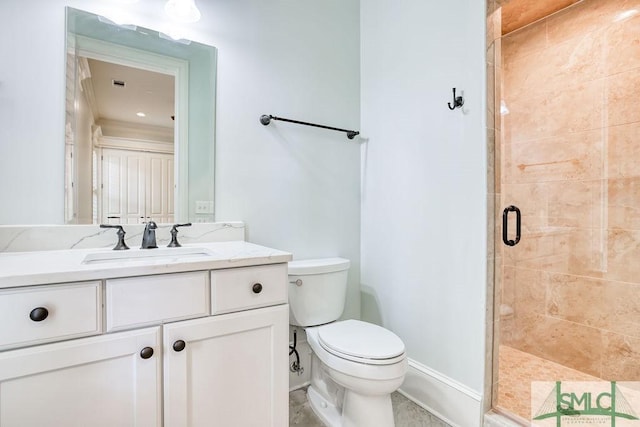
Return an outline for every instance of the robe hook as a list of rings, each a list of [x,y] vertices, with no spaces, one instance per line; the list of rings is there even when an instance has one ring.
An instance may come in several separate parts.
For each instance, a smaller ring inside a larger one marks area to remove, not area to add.
[[[453,106],[451,103],[447,103],[450,110],[453,110],[457,108],[461,108],[464,104],[464,100],[462,96],[460,96],[456,97],[456,88],[453,88]]]

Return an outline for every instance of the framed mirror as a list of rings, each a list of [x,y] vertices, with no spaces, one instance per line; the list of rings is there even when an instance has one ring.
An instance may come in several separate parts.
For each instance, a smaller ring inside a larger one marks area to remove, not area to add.
[[[157,31],[130,25],[118,25],[103,17],[67,7],[67,34],[65,132],[65,222],[69,224],[113,223],[131,224],[153,220],[157,222],[213,222],[215,82],[216,48],[187,40],[175,40]]]

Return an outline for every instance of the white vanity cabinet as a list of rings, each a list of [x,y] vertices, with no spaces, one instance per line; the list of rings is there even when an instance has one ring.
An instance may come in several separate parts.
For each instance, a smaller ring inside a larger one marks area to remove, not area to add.
[[[231,427],[275,427],[288,425],[288,338],[287,267],[285,263],[263,266],[211,271],[211,304],[214,313],[229,313],[169,324],[163,327],[164,365],[165,427]]]
[[[288,425],[288,328],[281,325],[288,325],[288,305],[271,307],[169,324],[164,327],[163,343],[165,360],[164,365],[165,427],[250,427],[283,427]]]
[[[63,427],[107,427],[122,426],[153,427],[161,425],[161,382],[160,327],[155,327],[37,346],[0,353],[0,427],[33,427],[40,426]],[[153,356],[146,359],[141,356],[142,349],[155,349]]]
[[[105,277],[101,280],[77,284],[29,286],[0,290],[0,319],[4,322],[0,334],[0,427],[82,427],[86,426],[151,427],[284,427],[288,425],[288,335],[287,264],[281,261],[275,264],[116,278]],[[46,308],[49,314],[42,320],[30,320],[34,308]],[[75,298],[71,303],[63,295]]]
[[[102,298],[100,282],[89,282],[87,283],[67,284],[0,290],[0,346],[0,350],[22,347],[48,342],[57,341],[102,333],[102,316],[101,312]]]

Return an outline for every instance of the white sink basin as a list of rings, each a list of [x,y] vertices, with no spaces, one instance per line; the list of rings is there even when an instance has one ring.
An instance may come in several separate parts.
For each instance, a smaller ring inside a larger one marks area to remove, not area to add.
[[[213,255],[207,249],[194,247],[180,247],[176,248],[161,248],[133,250],[122,250],[107,252],[98,252],[87,254],[81,264],[118,263],[123,263],[145,261],[174,262],[201,257],[207,257]]]

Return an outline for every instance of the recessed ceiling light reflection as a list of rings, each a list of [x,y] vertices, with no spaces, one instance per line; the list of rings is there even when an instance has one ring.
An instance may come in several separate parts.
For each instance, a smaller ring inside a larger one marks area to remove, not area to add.
[[[146,114],[143,112],[138,112],[135,114],[139,117],[146,117]]]
[[[614,20],[614,22],[617,22],[625,20],[630,18],[638,14],[640,12],[636,9],[631,9],[626,11],[625,11],[618,14]]]

